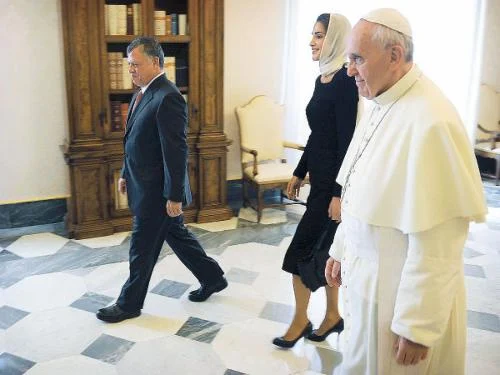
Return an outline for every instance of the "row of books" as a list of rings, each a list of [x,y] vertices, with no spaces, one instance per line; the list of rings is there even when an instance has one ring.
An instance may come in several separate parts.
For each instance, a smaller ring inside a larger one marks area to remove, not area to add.
[[[187,35],[187,18],[186,14],[175,14],[177,13],[168,14],[163,10],[156,10],[154,13],[154,27],[155,35]]]
[[[107,35],[143,35],[142,22],[142,11],[141,4],[137,3],[132,4],[124,5],[116,5],[106,4],[104,5],[105,33]]]
[[[126,128],[127,117],[129,108],[129,103],[115,100],[110,101],[111,119],[111,132],[124,132]],[[188,101],[188,94],[183,94],[185,100],[187,104]]]

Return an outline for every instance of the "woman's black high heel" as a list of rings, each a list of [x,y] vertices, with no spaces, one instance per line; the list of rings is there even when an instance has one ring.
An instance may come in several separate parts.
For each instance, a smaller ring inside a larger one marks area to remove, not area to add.
[[[312,340],[310,341],[320,342],[325,340],[331,333],[336,332],[339,334],[343,331],[344,327],[344,322],[342,318],[341,318],[338,323],[336,323],[333,327],[328,330],[322,335],[318,335],[313,332],[310,333],[307,337],[307,339]]]
[[[308,336],[312,331],[312,323],[309,321],[305,328],[297,338],[293,340],[286,340],[282,337],[284,336],[274,338],[273,340],[273,344],[282,348],[292,348],[300,338]]]

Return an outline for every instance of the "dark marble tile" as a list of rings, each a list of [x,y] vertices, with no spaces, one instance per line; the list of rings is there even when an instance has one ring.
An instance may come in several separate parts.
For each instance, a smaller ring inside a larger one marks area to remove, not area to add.
[[[23,374],[29,370],[29,369],[35,365],[35,362],[30,361],[26,359],[4,352],[5,353],[0,354],[0,374],[5,375],[19,375]]]
[[[480,312],[469,310],[467,310],[467,325],[468,327],[480,329],[488,331],[496,332],[500,332],[500,319],[498,315],[487,313]]]
[[[183,283],[164,279],[155,286],[150,292],[161,295],[167,297],[179,299],[189,288],[191,285]]]
[[[7,329],[23,318],[30,313],[22,310],[21,310],[5,305],[0,308],[0,329]]]
[[[465,276],[469,276],[473,277],[484,278],[486,277],[484,271],[483,267],[476,265],[465,264],[464,267],[464,272]]]
[[[60,249],[59,248],[58,253],[70,252],[77,251],[85,250],[90,251],[93,249],[91,248],[90,248],[77,242],[70,240]]]
[[[246,375],[246,374],[241,372],[229,369],[227,369],[224,373],[223,375]]]
[[[484,255],[484,254],[472,249],[465,247],[464,250],[464,257],[469,259],[472,258],[479,256]]]
[[[12,205],[5,204],[4,205],[0,205],[0,229],[6,228],[10,228],[12,225],[11,226],[10,215],[10,206]]]
[[[190,317],[183,325],[176,334],[176,335],[194,340],[200,342],[211,343],[216,336],[220,330],[222,326],[221,324],[201,319],[194,317]]]
[[[114,298],[107,296],[90,292],[88,292],[77,300],[73,302],[70,306],[75,308],[93,313],[97,312],[101,308],[107,306],[110,302],[114,300]]]
[[[260,314],[259,317],[265,319],[278,322],[285,323],[290,323],[293,317],[294,312],[294,308],[293,306],[280,303],[272,302],[267,302]]]
[[[4,251],[0,251],[0,262],[2,262],[14,260],[23,259],[23,258],[15,254],[10,252],[7,250],[2,250]]]
[[[232,267],[226,272],[225,276],[228,281],[251,285],[255,280],[258,277],[259,273],[252,271],[247,270],[238,268],[236,267]]]
[[[10,205],[10,217],[11,227],[21,227],[46,224],[60,222],[64,220],[64,217],[67,211],[66,203],[66,199],[54,199],[45,201],[27,202]]]
[[[20,227],[16,228],[0,229],[0,239],[4,238],[15,237],[19,237],[25,235],[49,232],[47,233],[52,233],[68,238],[67,231],[63,222],[49,224]]]
[[[135,343],[127,340],[108,335],[103,334],[98,338],[88,347],[84,350],[81,354],[86,356],[92,358],[108,363],[112,364],[116,364],[132,347]]]

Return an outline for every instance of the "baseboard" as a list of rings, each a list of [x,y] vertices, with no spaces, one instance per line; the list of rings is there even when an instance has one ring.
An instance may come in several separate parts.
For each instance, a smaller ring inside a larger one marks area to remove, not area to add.
[[[17,203],[7,204],[0,205],[0,229],[14,228],[41,225],[55,223],[63,221],[67,211],[66,198],[60,198],[58,199],[53,199],[37,201]]]

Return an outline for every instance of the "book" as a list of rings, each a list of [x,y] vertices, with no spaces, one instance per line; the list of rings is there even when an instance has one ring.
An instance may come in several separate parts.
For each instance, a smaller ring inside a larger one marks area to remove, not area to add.
[[[133,83],[131,75],[129,71],[128,61],[126,57],[122,57],[122,88],[128,90],[133,88]]]
[[[174,35],[178,35],[178,16],[176,13],[172,13],[171,16],[171,34]]]
[[[164,69],[167,79],[171,81],[171,82],[175,84],[176,82],[176,60],[175,56],[166,56],[164,62]]]
[[[132,4],[133,12],[133,34],[136,35],[142,35],[142,15],[141,4],[139,3],[134,3]]]
[[[187,15],[185,14],[178,14],[178,35],[187,35]]]
[[[166,12],[163,10],[155,10],[154,13],[154,34],[157,35],[166,35]]]
[[[132,4],[127,4],[126,8],[127,10],[126,29],[127,36],[128,35],[133,35],[134,31],[133,18],[133,9]]]
[[[122,122],[121,103],[120,101],[110,101],[111,117],[111,129],[113,132],[118,131],[122,131],[124,130]]]

